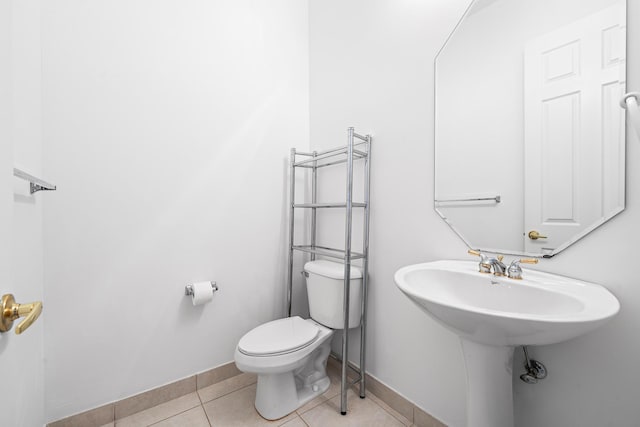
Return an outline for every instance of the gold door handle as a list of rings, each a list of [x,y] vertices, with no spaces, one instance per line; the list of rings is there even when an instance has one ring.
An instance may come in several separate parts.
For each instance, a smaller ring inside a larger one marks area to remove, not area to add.
[[[532,240],[542,239],[546,239],[547,237],[540,234],[538,231],[533,230],[528,233],[528,237]]]
[[[13,294],[6,294],[2,296],[1,305],[0,332],[6,332],[12,329],[14,320],[24,316],[24,320],[17,325],[16,330],[16,334],[20,334],[30,327],[41,314],[43,307],[42,302],[39,301],[27,304],[20,304],[16,303]]]

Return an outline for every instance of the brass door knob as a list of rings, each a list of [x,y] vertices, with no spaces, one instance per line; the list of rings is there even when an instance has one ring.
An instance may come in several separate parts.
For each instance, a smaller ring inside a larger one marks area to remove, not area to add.
[[[542,239],[546,239],[547,237],[540,234],[538,231],[533,230],[528,233],[528,237],[532,240]]]
[[[16,330],[16,334],[20,334],[30,327],[41,314],[43,307],[42,302],[39,301],[27,304],[20,304],[16,303],[13,294],[6,294],[2,296],[0,318],[0,332],[6,332],[12,329],[14,320],[24,316],[24,320],[17,325]]]

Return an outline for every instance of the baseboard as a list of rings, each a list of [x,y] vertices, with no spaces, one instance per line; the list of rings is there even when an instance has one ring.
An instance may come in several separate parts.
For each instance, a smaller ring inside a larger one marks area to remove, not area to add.
[[[145,410],[236,376],[241,374],[233,361],[220,366],[192,376],[140,393],[133,396],[49,423],[46,427],[97,427],[109,424],[138,412]],[[367,392],[372,394],[389,407],[413,423],[414,427],[447,427],[446,425],[420,408],[397,392],[370,374],[365,374],[365,383]],[[334,357],[328,357],[327,369],[339,375],[341,368],[341,362]],[[348,376],[352,379],[356,374],[348,369]]]
[[[235,376],[241,374],[233,361],[220,366],[144,392],[133,396],[52,422],[47,424],[47,427],[97,427],[112,423],[117,420],[172,400]]]

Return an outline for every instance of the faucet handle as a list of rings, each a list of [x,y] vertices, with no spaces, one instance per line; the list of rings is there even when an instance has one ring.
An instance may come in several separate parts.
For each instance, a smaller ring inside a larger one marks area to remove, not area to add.
[[[486,255],[479,251],[471,249],[469,249],[468,252],[469,254],[478,256],[480,257],[479,268],[479,272],[484,273],[491,273],[491,265],[488,261],[488,257]]]
[[[522,279],[522,270],[519,263],[533,264],[537,264],[539,259],[533,258],[523,258],[525,259],[513,260],[510,264],[507,270],[507,274],[509,278],[518,280]]]

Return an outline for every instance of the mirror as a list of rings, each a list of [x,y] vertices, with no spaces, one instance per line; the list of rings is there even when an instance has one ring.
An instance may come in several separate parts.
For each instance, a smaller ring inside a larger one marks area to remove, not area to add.
[[[625,91],[626,2],[618,0],[475,0],[437,56],[435,62],[435,210],[470,247],[490,252],[541,257],[553,256],[613,217],[625,208],[625,112],[618,104]]]

